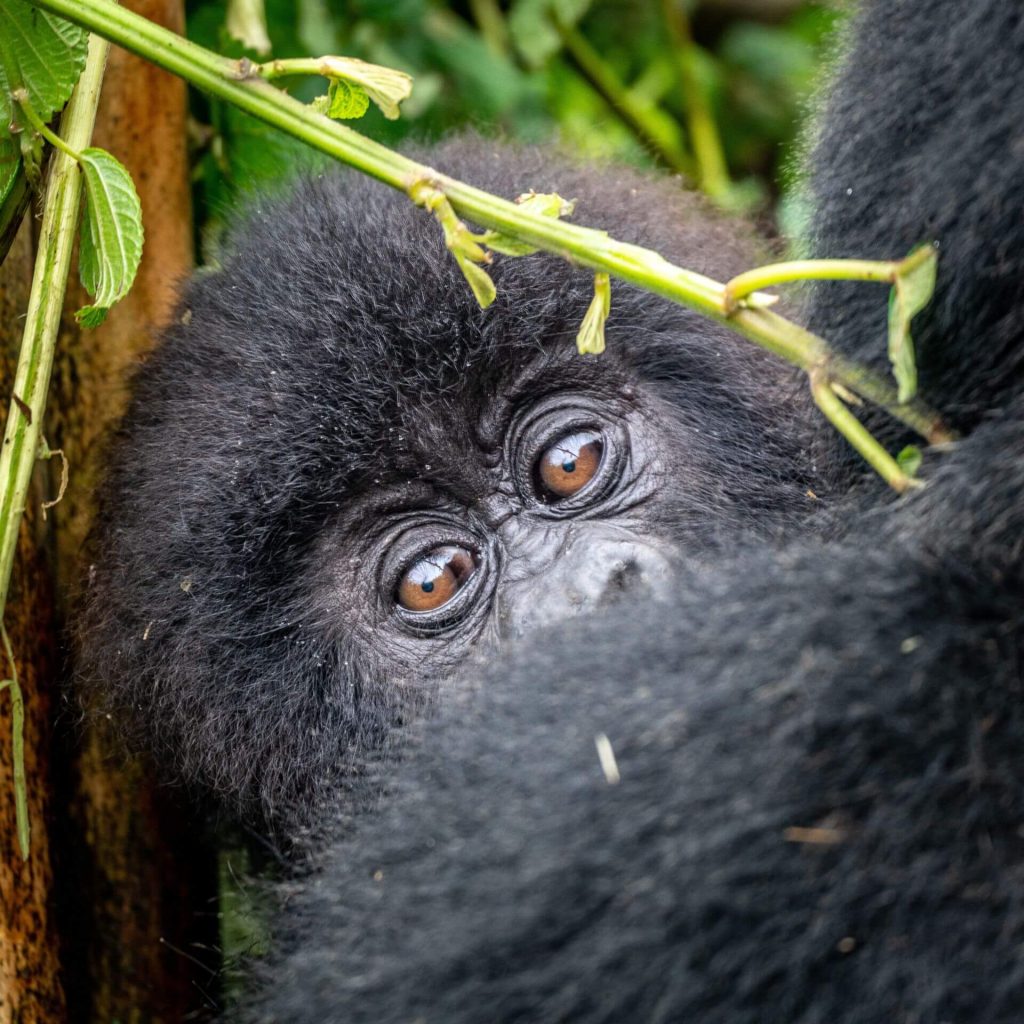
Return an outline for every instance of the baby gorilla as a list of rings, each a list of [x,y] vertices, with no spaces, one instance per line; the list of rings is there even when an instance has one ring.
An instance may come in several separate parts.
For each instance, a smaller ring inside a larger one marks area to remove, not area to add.
[[[496,303],[480,311],[429,215],[365,178],[341,172],[297,184],[287,196],[255,206],[235,233],[223,265],[189,283],[173,328],[137,377],[134,401],[116,447],[82,629],[84,674],[178,777],[217,793],[237,810],[301,820],[322,794],[353,786],[364,756],[433,697],[439,681],[503,637],[528,637],[538,626],[632,595],[665,591],[677,553],[711,557],[741,534],[769,536],[811,512],[805,443],[808,402],[788,371],[729,332],[673,304],[616,284],[605,356],[577,356],[573,341],[592,294],[592,276],[554,257],[495,258]],[[656,183],[620,169],[581,169],[544,150],[521,150],[466,138],[425,154],[440,169],[508,197],[532,188],[578,199],[575,219],[656,249],[683,265],[722,280],[759,260],[748,238],[670,182]]]
[[[926,488],[897,501],[872,482],[847,479],[847,494],[833,503],[840,528],[826,541],[809,529],[776,545],[739,544],[710,563],[679,565],[668,602],[636,602],[588,617],[489,668],[472,700],[448,703],[411,746],[382,811],[335,844],[277,928],[278,954],[262,994],[240,1016],[261,1024],[474,1024],[672,1022],[739,1024],[1018,1024],[1024,1017],[1024,101],[1024,6],[999,0],[875,0],[865,6],[812,161],[817,255],[886,258],[930,237],[942,244],[936,300],[914,321],[923,388],[964,435],[951,450],[928,454]],[[885,310],[870,286],[817,289],[810,318],[847,355],[884,364]],[[839,484],[855,466],[837,446],[827,465]]]

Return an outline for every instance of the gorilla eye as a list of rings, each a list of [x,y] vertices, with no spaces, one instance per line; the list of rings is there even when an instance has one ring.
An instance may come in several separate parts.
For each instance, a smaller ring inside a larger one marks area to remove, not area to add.
[[[594,431],[578,431],[563,437],[545,450],[538,460],[535,471],[539,494],[543,500],[554,502],[574,496],[584,489],[595,477],[600,467],[604,450],[602,435]]]
[[[447,545],[436,548],[414,562],[403,574],[398,584],[396,598],[398,604],[410,612],[427,612],[436,610],[447,604],[471,578],[477,567],[474,555],[465,548],[453,545]]]

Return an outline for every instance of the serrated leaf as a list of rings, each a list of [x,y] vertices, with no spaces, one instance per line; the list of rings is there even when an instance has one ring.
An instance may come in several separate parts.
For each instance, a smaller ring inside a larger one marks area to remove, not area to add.
[[[610,275],[599,272],[594,274],[594,295],[582,322],[576,339],[577,351],[581,354],[590,354],[599,355],[605,351],[605,324],[610,312]]]
[[[898,402],[906,402],[913,398],[917,389],[917,369],[910,327],[912,318],[927,305],[933,294],[936,280],[937,256],[935,249],[930,245],[916,248],[901,264],[890,293],[888,315],[888,353],[898,387]]]
[[[132,284],[141,258],[143,238],[140,202],[129,173],[112,155],[101,149],[90,147],[80,153],[80,162],[85,182],[85,209],[79,250],[79,271],[82,284],[95,300],[94,304],[78,311],[75,318],[85,326],[96,326],[105,316],[110,307],[125,296]]]
[[[31,104],[43,121],[47,121],[65,105],[85,64],[88,39],[88,34],[76,25],[33,7],[24,0],[0,0],[0,136],[8,135],[16,114],[11,97],[11,90],[22,87],[27,90]]]
[[[922,462],[923,456],[920,448],[915,445],[908,445],[901,450],[896,458],[897,463],[902,471],[908,476],[912,478],[916,476]]]
[[[320,111],[335,120],[356,119],[362,117],[369,108],[369,98],[365,90],[361,87],[344,81],[340,79],[331,80],[326,98],[325,108]]]
[[[332,80],[332,84],[344,82],[362,91],[381,111],[386,118],[393,120],[399,118],[399,104],[412,93],[412,76],[395,69],[365,62],[356,58],[328,56],[320,59],[321,73]]]
[[[76,312],[75,317],[78,324],[85,329],[93,329],[100,326],[106,319],[109,311],[109,307],[93,305],[83,307]]]

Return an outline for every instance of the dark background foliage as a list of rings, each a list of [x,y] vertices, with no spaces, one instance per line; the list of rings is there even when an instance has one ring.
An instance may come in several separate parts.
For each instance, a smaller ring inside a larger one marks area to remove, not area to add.
[[[338,53],[397,68],[412,74],[415,88],[398,121],[387,121],[374,107],[355,127],[389,146],[433,139],[465,127],[524,141],[558,140],[578,155],[648,166],[667,165],[659,149],[680,153],[695,179],[701,171],[688,133],[688,109],[695,100],[707,106],[729,176],[717,200],[755,215],[766,225],[797,235],[801,223],[795,189],[801,121],[821,74],[841,11],[835,4],[794,0],[545,0],[392,0],[266,0],[266,22],[274,58]],[[198,96],[193,99],[196,215],[203,260],[215,259],[218,228],[238,195],[317,161],[306,147],[230,107]],[[226,32],[224,0],[192,0],[187,9],[189,37],[208,47],[237,55],[248,52]],[[650,145],[614,111],[581,64],[580,48],[592,54],[631,104],[640,107],[661,145]],[[316,78],[292,81],[294,94],[310,100],[324,89]],[[575,42],[567,43],[551,21],[553,7]],[[681,81],[680,66],[689,68],[690,86]]]

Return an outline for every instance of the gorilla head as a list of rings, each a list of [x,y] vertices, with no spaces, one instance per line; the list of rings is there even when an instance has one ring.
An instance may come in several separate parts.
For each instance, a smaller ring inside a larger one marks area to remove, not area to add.
[[[231,1020],[307,1024],[699,1022],[703,1024],[1020,1024],[1024,1002],[1024,500],[1024,5],[997,0],[869,0],[858,17],[811,166],[816,255],[886,257],[929,237],[942,244],[937,298],[914,324],[924,392],[961,430],[961,441],[927,457],[927,487],[896,500],[856,485],[831,503],[838,529],[796,531],[776,544],[739,542],[710,562],[680,561],[669,603],[637,601],[546,634],[480,674],[480,688],[413,730],[400,767],[384,762],[390,792],[380,812],[334,841],[273,930],[277,947],[260,989]],[[829,285],[812,293],[809,319],[840,351],[859,359],[884,360],[885,311],[874,293]],[[843,455],[825,466],[839,480],[850,463]]]
[[[802,444],[807,406],[799,380],[750,345],[684,309],[626,286],[615,286],[606,355],[581,358],[572,343],[591,297],[591,275],[553,257],[496,258],[496,304],[481,312],[449,255],[435,222],[406,199],[352,174],[303,181],[286,197],[250,209],[221,268],[198,276],[187,288],[176,322],[138,376],[134,402],[116,449],[82,631],[86,672],[138,725],[142,738],[184,778],[214,789],[241,808],[307,804],[323,786],[350,779],[353,764],[477,648],[639,591],[659,592],[671,574],[674,552],[710,554],[742,533],[770,534],[810,512],[810,475]],[[680,264],[722,280],[758,261],[747,238],[669,182],[657,184],[621,170],[581,170],[542,153],[464,139],[430,153],[433,165],[508,197],[532,188],[578,199],[576,219],[657,249]]]

